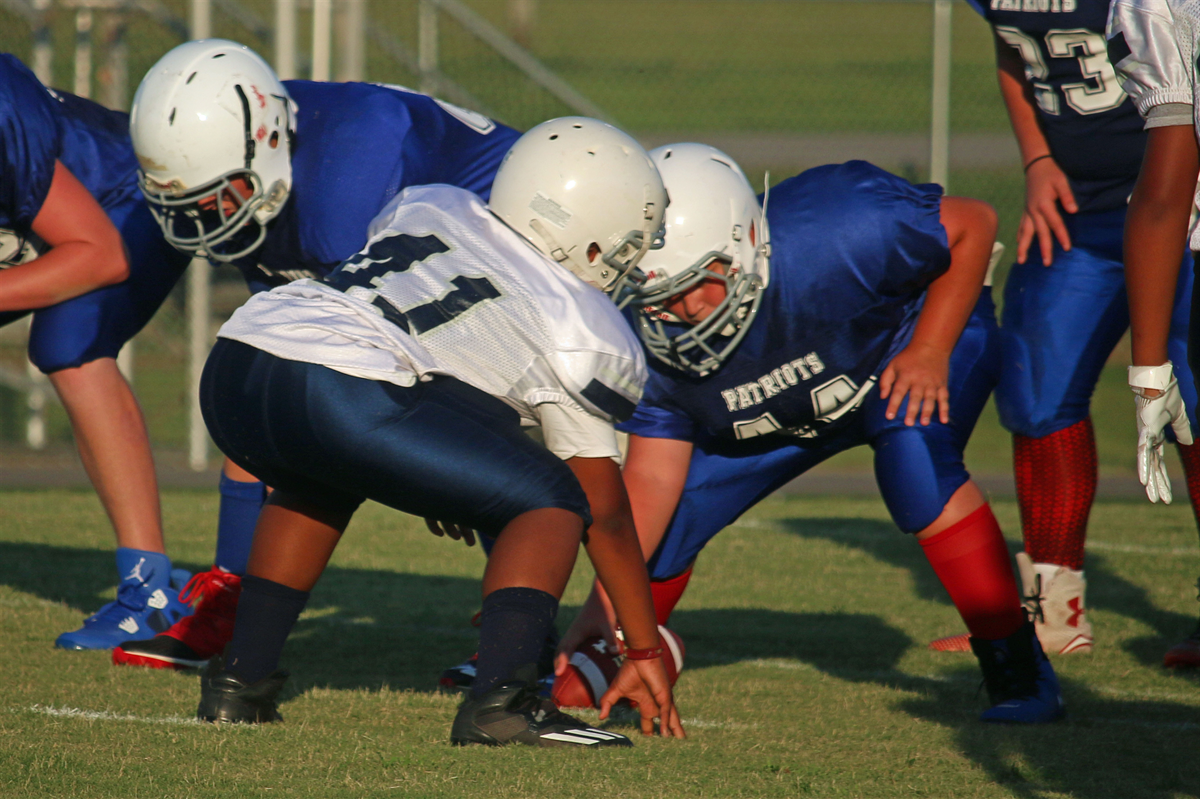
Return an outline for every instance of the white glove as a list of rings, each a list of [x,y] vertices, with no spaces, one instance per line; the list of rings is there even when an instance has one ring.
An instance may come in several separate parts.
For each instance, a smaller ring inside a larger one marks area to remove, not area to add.
[[[1137,459],[1139,480],[1144,485],[1149,501],[1169,504],[1172,500],[1172,489],[1163,456],[1163,449],[1166,438],[1165,429],[1170,423],[1179,444],[1192,445],[1193,438],[1181,395],[1174,377],[1172,363],[1168,362],[1158,367],[1129,367],[1129,384],[1135,395],[1138,441]],[[1155,389],[1162,393],[1152,397],[1145,396],[1145,389]]]

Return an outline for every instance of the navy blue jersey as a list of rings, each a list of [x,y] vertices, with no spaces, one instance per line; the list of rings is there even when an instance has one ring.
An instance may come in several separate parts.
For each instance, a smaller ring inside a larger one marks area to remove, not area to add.
[[[284,84],[299,107],[292,164],[293,183],[290,197],[278,217],[269,224],[266,241],[253,255],[235,262],[255,290],[282,284],[303,276],[323,276],[366,245],[368,224],[398,192],[409,186],[442,183],[467,189],[487,199],[498,166],[520,133],[480,115],[408,90],[372,84],[288,81]]]
[[[56,160],[61,160],[107,211],[138,194],[137,163],[129,136],[127,115],[66,93],[47,90],[26,66],[11,54],[0,54],[0,226],[26,235],[48,194]]]
[[[633,418],[618,428],[637,435],[699,441],[714,437],[745,439],[774,432],[813,440],[833,433],[860,406],[890,358],[908,342],[928,284],[948,268],[951,256],[940,218],[941,187],[931,184],[915,186],[866,162],[856,161],[811,169],[772,188],[767,212],[772,248],[769,280],[758,315],[735,353],[718,371],[703,378],[692,377],[652,359],[650,380]]]
[[[1110,210],[1125,205],[1137,178],[1145,146],[1144,124],[1131,100],[1121,88],[1107,54],[1105,34],[1108,0],[968,0],[987,20],[1002,39],[1021,53],[1037,102],[1038,116],[1055,160],[1067,175],[1081,212]]]

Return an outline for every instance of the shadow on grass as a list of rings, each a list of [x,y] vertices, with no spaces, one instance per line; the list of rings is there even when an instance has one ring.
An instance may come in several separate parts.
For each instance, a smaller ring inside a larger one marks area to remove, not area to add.
[[[1162,700],[1123,700],[1099,693],[1074,680],[1063,683],[1071,714],[1066,721],[1050,725],[1023,727],[983,724],[977,717],[986,706],[986,694],[979,690],[981,678],[973,657],[961,656],[958,667],[936,677],[909,674],[898,669],[900,659],[916,642],[873,615],[846,613],[796,613],[751,609],[680,610],[670,623],[688,645],[688,668],[694,670],[735,663],[780,670],[810,667],[848,684],[871,684],[902,692],[895,701],[895,709],[952,731],[955,747],[984,771],[990,779],[1019,797],[1040,797],[1051,791],[1085,799],[1129,797],[1165,798],[1200,795],[1200,764],[1194,756],[1200,737],[1194,706]],[[909,762],[913,780],[919,782],[924,767],[920,755]],[[802,700],[795,712],[804,713]]]
[[[1144,666],[1159,667],[1164,651],[1191,633],[1196,623],[1196,617],[1162,609],[1154,605],[1143,588],[1127,580],[1111,569],[1109,556],[1089,552],[1087,557],[1088,607],[1136,619],[1154,630],[1157,634],[1127,641],[1123,647]],[[948,596],[924,557],[920,546],[913,537],[902,533],[892,524],[877,520],[845,518],[792,518],[777,521],[783,530],[804,538],[821,539],[860,549],[880,561],[909,571],[917,594],[922,599],[950,604]],[[1021,549],[1020,544],[1009,541],[1010,552],[1014,554]],[[945,635],[957,634],[961,630],[946,630]]]
[[[384,684],[397,689],[434,690],[442,670],[467,658],[476,648],[477,632],[468,622],[480,605],[479,580],[348,568],[330,567],[313,592],[304,617],[296,625],[284,651],[282,665],[293,673],[289,691],[297,692],[316,686],[344,689],[377,689]],[[80,621],[110,599],[114,588],[114,565],[111,553],[89,549],[0,541],[0,584],[54,602],[62,602],[79,612]],[[62,630],[43,630],[48,647]],[[179,564],[194,570],[207,566]]]

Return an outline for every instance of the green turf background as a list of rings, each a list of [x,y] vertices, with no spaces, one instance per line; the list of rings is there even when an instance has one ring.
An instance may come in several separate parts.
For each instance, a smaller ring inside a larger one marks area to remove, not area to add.
[[[878,500],[779,497],[765,502],[711,543],[672,622],[690,650],[676,695],[691,737],[685,742],[642,740],[629,752],[451,749],[445,742],[456,702],[433,691],[438,671],[471,651],[481,555],[423,532],[418,521],[370,504],[355,518],[284,653],[293,675],[282,707],[285,723],[259,729],[218,729],[190,724],[199,696],[195,675],[110,666],[108,653],[53,650],[52,639],[110,596],[111,532],[91,492],[4,492],[0,537],[0,797],[481,797],[989,797],[1105,799],[1177,799],[1199,795],[1200,699],[1196,675],[1167,673],[1158,666],[1162,651],[1192,629],[1196,604],[1190,586],[1200,562],[1189,508],[1103,502],[1094,511],[1089,547],[1089,603],[1099,645],[1094,655],[1056,658],[1070,715],[1067,722],[1034,730],[986,726],[974,720],[984,705],[973,657],[927,651],[925,641],[959,630],[959,621],[913,540],[896,532]],[[215,494],[167,491],[163,503],[176,561],[199,568],[209,563]],[[569,608],[581,602],[589,570],[580,567],[564,599]],[[999,501],[996,513],[1009,533],[1017,530],[1015,506]]]

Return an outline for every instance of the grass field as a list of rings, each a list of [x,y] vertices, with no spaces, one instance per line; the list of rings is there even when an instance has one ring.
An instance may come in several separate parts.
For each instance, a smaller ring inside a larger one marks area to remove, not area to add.
[[[958,619],[912,541],[896,532],[879,501],[796,497],[770,499],[716,539],[700,560],[691,588],[671,622],[689,646],[677,696],[691,736],[686,742],[639,740],[633,751],[607,752],[453,749],[445,742],[456,701],[433,691],[438,670],[471,651],[481,555],[423,533],[414,519],[371,505],[355,520],[284,653],[293,678],[286,692],[283,724],[260,728],[215,728],[191,723],[199,692],[196,675],[112,667],[106,653],[69,653],[52,649],[54,635],[74,625],[110,593],[111,535],[95,498],[88,492],[5,492],[0,534],[0,659],[0,797],[418,796],[423,797],[909,797],[1192,797],[1200,795],[1200,697],[1196,675],[1165,672],[1158,664],[1165,648],[1191,631],[1197,609],[1192,584],[1200,566],[1194,523],[1186,506],[1106,503],[1094,512],[1088,566],[1090,602],[1099,645],[1095,654],[1056,660],[1071,715],[1067,722],[1034,730],[985,726],[974,719],[984,705],[972,657],[928,652],[924,642],[959,629]],[[216,495],[175,491],[164,496],[167,525],[177,560],[202,568],[210,554]],[[569,608],[581,602],[587,569],[580,569],[564,601]],[[1000,502],[997,512],[1009,534],[1016,530],[1015,508]]]

